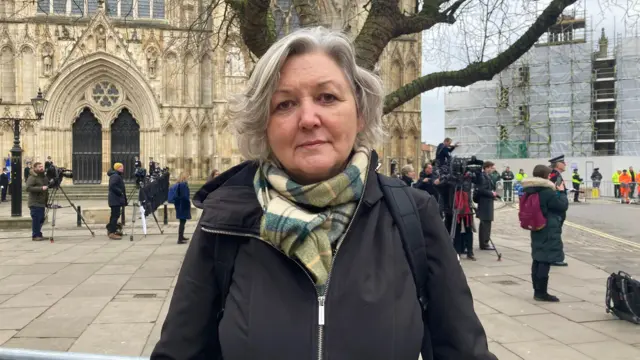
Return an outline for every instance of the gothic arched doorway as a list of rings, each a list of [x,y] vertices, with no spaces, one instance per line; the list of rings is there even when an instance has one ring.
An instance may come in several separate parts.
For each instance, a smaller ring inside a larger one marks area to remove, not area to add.
[[[88,184],[86,183],[98,184],[101,182],[102,174],[102,127],[90,109],[85,108],[78,117],[72,126],[72,169],[74,173],[73,180],[73,184]]]
[[[128,109],[124,108],[111,125],[111,164],[118,162],[123,163],[125,170],[123,177],[125,181],[130,182],[134,180],[134,158],[140,154],[140,127]]]

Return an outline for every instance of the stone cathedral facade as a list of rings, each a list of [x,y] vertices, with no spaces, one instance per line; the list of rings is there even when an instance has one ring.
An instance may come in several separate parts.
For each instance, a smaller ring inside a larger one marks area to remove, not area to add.
[[[205,178],[212,169],[225,170],[242,161],[234,141],[225,127],[226,98],[243,86],[252,65],[251,57],[238,40],[219,43],[215,15],[205,31],[194,31],[192,26],[203,5],[203,0],[40,0],[34,1],[0,0],[0,111],[4,117],[33,117],[30,100],[41,89],[49,102],[42,121],[25,125],[21,136],[24,160],[43,161],[50,155],[57,165],[74,169],[74,184],[106,183],[106,173],[114,162],[122,162],[131,170],[134,156],[139,156],[145,165],[152,158],[163,166],[170,166],[174,175],[187,170],[195,180]],[[388,133],[387,141],[378,151],[384,166],[380,170],[386,173],[420,159],[420,101],[418,97],[385,117]],[[420,76],[421,46],[419,35],[411,35],[389,44],[379,64],[382,77],[389,91]],[[14,142],[11,128],[1,128],[0,133],[0,153],[8,154]],[[339,1],[328,1],[337,18],[344,17],[342,12],[357,11],[353,1],[344,0],[342,9]],[[280,19],[283,29],[293,23],[291,13],[282,13]],[[348,25],[355,29],[362,25],[364,17],[350,17]],[[405,4],[409,12],[411,0]],[[338,23],[327,26],[346,26]]]

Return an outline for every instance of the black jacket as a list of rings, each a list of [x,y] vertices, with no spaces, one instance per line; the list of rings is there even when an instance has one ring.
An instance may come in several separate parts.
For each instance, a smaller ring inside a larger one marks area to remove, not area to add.
[[[127,204],[125,184],[121,174],[118,172],[113,170],[109,170],[107,174],[109,176],[108,199],[108,204],[110,207],[117,206],[124,206]]]
[[[1,173],[0,174],[0,186],[8,187],[9,183],[9,178],[8,174],[7,174],[3,172]]]
[[[434,183],[437,178],[433,172],[428,175],[423,170],[420,174],[419,179],[414,185],[415,188],[426,191],[433,196],[439,196],[437,191]],[[428,181],[423,181],[428,178]]]
[[[43,187],[48,185],[48,180],[44,173],[37,173],[32,169],[29,177],[27,181],[25,186],[25,190],[29,193],[28,200],[28,207],[40,207],[45,208],[48,202],[48,190],[42,190]]]
[[[219,337],[224,360],[268,359],[281,360],[310,360],[318,358],[319,344],[323,344],[323,359],[416,360],[422,346],[425,327],[431,330],[434,360],[496,360],[488,350],[485,332],[473,309],[473,300],[463,272],[439,215],[436,201],[424,192],[412,189],[422,220],[430,267],[429,286],[428,324],[423,324],[414,282],[398,233],[385,202],[374,169],[378,157],[374,154],[363,196],[346,236],[336,255],[326,298],[324,334],[320,342],[318,295],[308,274],[299,263],[286,256],[279,250],[259,238],[262,210],[256,198],[253,183],[256,165],[248,161],[227,171],[205,185],[194,197],[194,204],[204,210],[184,260],[160,338],[151,356],[151,360],[172,359],[219,359],[213,350]],[[239,241],[241,236],[248,241],[240,246],[223,317],[218,328],[213,306],[219,294],[214,282],[212,261],[215,241]]]
[[[476,211],[477,218],[483,221],[494,221],[494,198],[492,188],[492,182],[490,177],[483,171],[481,175],[481,179],[479,183],[476,188],[474,198],[478,204],[477,213]]]

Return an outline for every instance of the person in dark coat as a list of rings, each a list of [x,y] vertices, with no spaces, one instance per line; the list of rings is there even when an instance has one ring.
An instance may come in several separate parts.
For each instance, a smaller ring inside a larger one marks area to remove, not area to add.
[[[564,261],[564,255],[562,237],[562,219],[568,208],[568,201],[564,183],[558,183],[557,185],[548,179],[551,169],[544,165],[537,165],[534,169],[532,178],[526,179],[522,182],[525,194],[538,193],[541,210],[547,222],[545,227],[537,231],[531,231],[532,265],[532,280],[534,291],[534,299],[538,301],[555,302],[560,301],[557,297],[549,294],[547,290],[548,286],[550,267],[552,263],[560,263]]]
[[[122,163],[115,163],[112,171],[108,173],[109,177],[108,198],[108,204],[111,210],[110,218],[107,227],[108,237],[113,240],[120,240],[123,236],[119,233],[118,226],[118,220],[121,214],[122,207],[127,205],[126,190],[124,181],[122,177],[124,167]]]
[[[564,155],[560,155],[549,160],[552,169],[548,179],[556,185],[556,189],[560,189],[560,184],[564,184],[561,188],[564,190],[557,190],[559,194],[559,192],[564,192],[565,196],[567,195],[567,191],[562,174],[565,170],[566,166]],[[551,265],[554,266],[568,266],[567,262],[562,261],[558,262],[552,262]],[[561,214],[561,226],[563,225],[566,218],[566,211]]]
[[[178,239],[177,243],[180,244],[186,243],[189,239],[184,236],[186,221],[191,219],[191,203],[190,192],[188,184],[188,180],[189,176],[187,172],[180,173],[180,175],[175,186],[177,186],[174,204],[176,212],[176,217],[179,221]]]
[[[44,224],[46,209],[48,201],[48,181],[45,175],[43,164],[39,162],[35,162],[31,174],[25,186],[25,190],[28,194],[28,206],[30,210],[30,215],[32,219],[32,241],[43,241],[42,226]]]
[[[292,360],[311,359],[416,360],[421,352],[424,359],[498,360],[488,349],[486,334],[473,308],[473,298],[440,216],[435,199],[425,192],[409,187],[403,188],[415,201],[415,217],[422,225],[422,234],[412,234],[424,240],[428,277],[428,305],[424,313],[416,293],[416,286],[400,235],[381,189],[381,175],[374,172],[379,158],[373,149],[383,141],[382,105],[385,93],[380,78],[355,63],[355,49],[346,34],[319,27],[300,29],[277,41],[257,62],[243,93],[230,101],[230,124],[245,162],[228,170],[196,192],[193,203],[204,210],[185,256],[159,340],[151,355],[151,360],[223,359],[228,360],[265,359]],[[225,243],[238,242],[228,294],[223,302],[216,277]],[[322,94],[310,96],[322,87]]]
[[[419,175],[419,179],[414,185],[415,188],[428,192],[431,195],[438,198],[439,193],[436,188],[439,183],[439,179],[433,171],[433,167],[431,163],[426,163],[423,169]]]
[[[1,194],[0,201],[3,202],[7,201],[6,196],[7,198],[7,192],[9,188],[9,172],[7,168],[6,167],[2,169],[2,173],[0,173],[0,188],[1,188],[0,192]]]
[[[408,186],[412,186],[415,180],[415,176],[416,174],[414,169],[412,165],[406,165],[402,167],[401,171],[401,175],[400,179]]]
[[[501,177],[503,181],[503,192],[504,200],[507,201],[512,201],[513,199],[513,188],[515,176],[513,172],[509,169],[511,168],[507,166],[505,170],[502,174]]]
[[[476,195],[473,197],[477,200],[478,206],[476,213],[476,217],[480,220],[479,231],[479,246],[480,250],[494,250],[494,247],[490,245],[491,226],[494,219],[494,200],[497,195],[492,189],[490,174],[495,170],[495,164],[490,161],[485,161],[483,165],[483,170],[481,174],[481,180],[475,191]]]
[[[25,183],[30,175],[31,171],[31,162],[27,162],[26,165],[26,166],[23,171],[23,176]]]

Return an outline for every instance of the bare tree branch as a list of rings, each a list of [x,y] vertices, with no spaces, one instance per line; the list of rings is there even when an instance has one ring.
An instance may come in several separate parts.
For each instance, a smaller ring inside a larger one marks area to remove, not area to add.
[[[399,9],[398,0],[372,0],[369,14],[363,26],[355,40],[356,58],[358,65],[368,69],[373,69],[384,49],[391,40],[396,37],[396,28],[398,23],[404,18]]]
[[[550,26],[554,24],[565,8],[575,3],[578,0],[553,0],[525,33],[508,48],[494,58],[486,61],[473,63],[460,70],[433,73],[419,78],[387,95],[385,99],[384,113],[386,114],[424,92],[443,86],[468,86],[478,81],[489,80],[505,69],[528,51]]]

